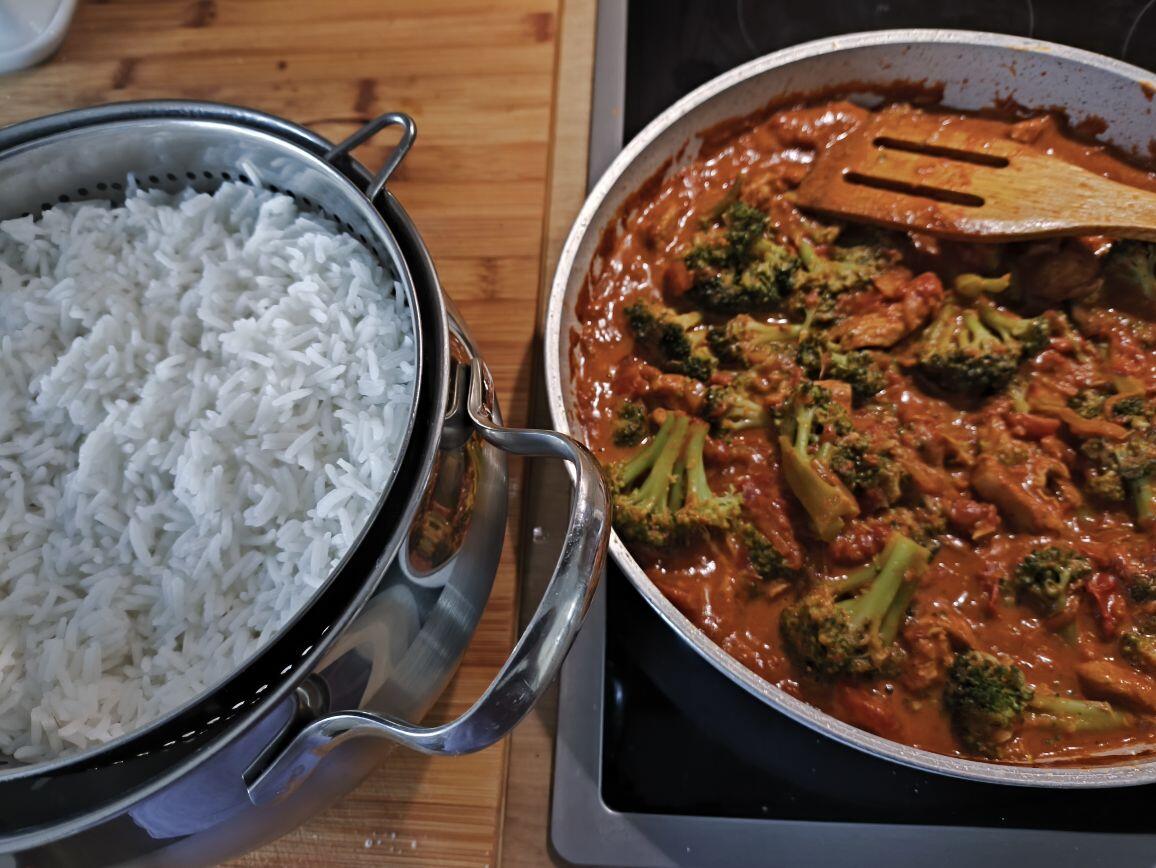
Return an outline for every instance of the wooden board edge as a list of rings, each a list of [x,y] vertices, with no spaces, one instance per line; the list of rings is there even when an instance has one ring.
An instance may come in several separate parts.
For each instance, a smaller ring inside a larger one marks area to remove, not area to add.
[[[545,310],[553,275],[563,242],[585,198],[598,0],[560,0],[549,157],[540,260],[538,312],[534,352],[535,365],[530,398],[531,424],[539,424],[545,417],[545,399],[540,352]],[[553,721],[556,717],[556,687],[511,735],[505,758],[505,780],[498,831],[497,865],[513,868],[548,865],[553,862],[548,843],[549,791],[553,761]],[[547,577],[525,569],[525,559],[520,559],[517,605],[520,625],[524,625],[537,605]],[[533,468],[524,467],[522,547],[532,531],[528,525],[536,513],[529,478]]]

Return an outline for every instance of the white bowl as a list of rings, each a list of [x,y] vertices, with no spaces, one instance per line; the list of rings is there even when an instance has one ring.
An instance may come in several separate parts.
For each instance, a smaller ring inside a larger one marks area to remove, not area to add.
[[[0,0],[0,74],[31,66],[45,59],[55,52],[64,38],[75,12],[77,0]]]

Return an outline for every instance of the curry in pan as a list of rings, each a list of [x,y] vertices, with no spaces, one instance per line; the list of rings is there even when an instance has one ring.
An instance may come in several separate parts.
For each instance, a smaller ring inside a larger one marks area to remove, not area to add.
[[[776,111],[708,133],[695,161],[657,177],[631,200],[604,238],[582,295],[572,355],[581,425],[615,487],[615,528],[649,576],[674,604],[735,658],[781,688],[856,726],[891,739],[941,753],[1017,763],[1106,762],[1156,745],[1156,301],[1156,246],[1094,237],[1014,244],[963,244],[822,221],[795,208],[790,197],[815,155],[868,116],[865,110],[842,101]],[[967,119],[1133,184],[1156,188],[1154,177],[1069,134],[1051,117],[1014,121]],[[885,107],[900,120],[910,107]]]

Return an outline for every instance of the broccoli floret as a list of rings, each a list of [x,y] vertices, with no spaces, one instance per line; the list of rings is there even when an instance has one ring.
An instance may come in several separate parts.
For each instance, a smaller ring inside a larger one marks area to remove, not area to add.
[[[1100,416],[1103,411],[1108,395],[1102,391],[1094,388],[1086,388],[1080,390],[1068,400],[1068,407],[1085,419],[1091,419]]]
[[[751,429],[767,428],[771,423],[772,417],[764,404],[751,393],[752,376],[748,371],[734,377],[729,384],[711,387],[708,393],[706,415],[721,432],[734,432]]]
[[[744,367],[751,367],[768,358],[784,345],[798,340],[804,329],[804,325],[778,322],[765,323],[741,313],[727,322],[725,326],[712,328],[708,334],[709,345],[720,360]]]
[[[829,389],[806,380],[796,390],[778,416],[779,440],[783,472],[789,488],[805,509],[819,538],[829,542],[841,531],[847,519],[859,515],[858,503],[831,470],[828,463],[835,444],[833,439],[850,434],[852,427],[848,414],[833,398]]]
[[[997,755],[1002,746],[1014,736],[1023,719],[1026,706],[1035,695],[1018,667],[1001,664],[994,656],[973,650],[969,650],[956,655],[949,670],[943,696],[943,701],[957,735],[966,748],[980,754]]]
[[[859,496],[869,496],[877,507],[890,506],[901,499],[907,475],[900,462],[896,460],[891,451],[858,432],[854,432],[840,439],[831,453],[830,467],[848,489]]]
[[[1130,428],[1150,428],[1150,410],[1141,386],[1137,387],[1140,391],[1124,394],[1115,392],[1110,388],[1093,386],[1080,389],[1068,399],[1067,406],[1083,418],[1092,419],[1101,417]]]
[[[1069,399],[1068,406],[1084,418],[1100,418],[1122,427],[1127,432],[1123,439],[1108,437],[1092,437],[1081,441],[1080,450],[1086,460],[1083,467],[1086,487],[1090,492],[1108,501],[1123,502],[1131,500],[1139,524],[1146,525],[1156,519],[1156,487],[1152,484],[1156,471],[1156,428],[1152,423],[1153,409],[1139,385],[1120,384],[1126,391],[1113,395],[1102,389],[1085,388]]]
[[[988,328],[977,311],[949,304],[944,306],[926,331],[918,351],[917,364],[920,371],[927,379],[948,391],[980,395],[997,391],[1005,387],[1017,371],[1024,350],[1018,341],[1005,339]]]
[[[879,557],[872,563],[854,572],[845,580],[813,591],[782,611],[780,629],[786,651],[802,666],[823,678],[872,677],[893,671],[902,654],[895,641],[915,588],[918,574],[925,568],[931,554],[927,550],[900,534],[893,534]]]
[[[637,446],[647,434],[647,416],[645,407],[640,403],[632,401],[625,401],[619,407],[614,419],[612,437],[614,444],[621,446]]]
[[[853,397],[858,401],[867,401],[884,388],[886,379],[870,352],[863,350],[842,350],[836,345],[817,336],[808,336],[801,341],[796,357],[807,376],[813,379],[836,379],[848,383],[852,389]]]
[[[1085,471],[1087,488],[1106,500],[1117,502],[1131,501],[1138,525],[1147,526],[1156,519],[1156,429],[1150,428],[1132,430],[1125,440],[1110,440],[1106,438],[1090,438],[1080,443],[1080,450],[1087,460]]]
[[[974,273],[963,273],[956,276],[953,282],[953,290],[963,298],[974,299],[986,294],[998,294],[1006,291],[1011,286],[1011,273],[996,277],[987,277]]]
[[[729,530],[738,518],[741,505],[740,498],[731,491],[716,495],[711,491],[706,477],[703,458],[703,451],[709,426],[701,420],[695,419],[690,422],[684,453],[676,467],[675,484],[672,496],[672,505],[676,511],[675,519],[677,527],[684,535],[699,534],[713,530]],[[683,473],[681,479],[677,472],[680,468]]]
[[[703,464],[703,448],[708,428],[706,423],[679,413],[668,413],[651,442],[630,459],[613,466],[610,474],[614,492],[614,526],[626,541],[657,547],[663,547],[680,541],[689,535],[714,529],[727,530],[739,516],[740,500],[731,492],[716,496],[709,488]]]
[[[944,504],[927,498],[919,507],[892,507],[878,515],[893,531],[902,533],[934,553],[938,551],[941,544],[939,537],[948,532],[948,523]]]
[[[692,251],[687,258],[687,265],[691,269],[694,281],[688,295],[701,307],[715,312],[726,313],[773,309],[780,306],[793,287],[792,277],[797,267],[797,259],[786,248],[764,239],[754,245],[752,257],[744,261],[741,267],[730,267],[718,269],[705,268],[691,264],[700,260]]]
[[[751,248],[756,240],[761,237],[766,227],[766,215],[761,211],[739,200],[733,200],[721,211],[711,215],[722,224],[710,228],[696,236],[693,244],[684,257],[685,264],[692,272],[716,270],[741,270],[750,258]]]
[[[1088,559],[1069,549],[1050,546],[1032,552],[1018,563],[1011,577],[1011,589],[1020,602],[1031,602],[1044,616],[1052,616],[1065,610],[1069,596],[1093,570]]]
[[[805,239],[799,242],[799,257],[804,268],[796,274],[796,286],[806,290],[821,289],[830,294],[837,294],[866,287],[877,276],[896,261],[898,255],[891,249],[876,245],[859,245],[848,247],[830,246],[828,258],[820,256],[811,243]]]
[[[799,576],[799,570],[789,566],[784,557],[762,533],[750,523],[744,522],[739,529],[739,537],[746,549],[748,559],[753,569],[765,583],[778,580],[795,581]]]
[[[980,300],[979,305],[979,314],[984,324],[1007,343],[1018,342],[1021,348],[1021,358],[1037,355],[1050,344],[1050,327],[1044,317],[1027,318],[1021,317],[1007,310],[998,307],[986,300]]]
[[[1145,242],[1129,240],[1122,240],[1114,243],[1105,261],[1104,272],[1106,282],[1111,286],[1126,292],[1137,293],[1150,300],[1156,300],[1156,245]]]
[[[944,703],[960,741],[970,750],[989,756],[999,756],[1007,742],[1013,738],[1022,724],[1051,727],[1068,732],[1086,732],[1120,728],[1132,724],[1132,716],[1115,708],[1108,703],[1055,695],[1040,695],[1028,684],[1017,666],[1002,664],[992,655],[970,649],[956,655],[949,670],[943,696]]]
[[[1037,693],[1028,704],[1027,725],[1039,727],[1044,726],[1068,732],[1093,732],[1117,729],[1129,726],[1134,722],[1133,716],[1117,709],[1107,702],[1086,700],[1056,695],[1041,695]]]
[[[640,300],[627,306],[624,310],[631,329],[640,343],[655,355],[661,365],[670,372],[682,374],[704,381],[708,380],[717,367],[717,361],[709,349],[706,328],[699,328],[703,317],[697,312],[678,314],[665,307]]]
[[[630,459],[612,467],[610,476],[614,491],[614,525],[625,540],[658,547],[666,545],[674,538],[676,527],[671,501],[671,492],[675,478],[675,466],[680,457],[689,426],[689,418],[682,413],[668,413],[650,443]]]
[[[750,252],[766,230],[766,215],[757,208],[739,199],[734,199],[717,216],[723,221],[722,244],[713,244],[714,258],[709,264],[719,267],[740,265],[745,260],[749,258]],[[720,240],[719,232],[707,233],[706,240]],[[719,255],[725,259],[718,260]]]
[[[802,266],[794,275],[795,291],[788,298],[785,308],[792,318],[803,318],[820,325],[828,325],[839,319],[839,299],[843,294],[867,288],[875,278],[898,260],[898,253],[880,241],[852,246],[828,246],[826,257],[820,255],[810,242],[804,239],[799,241],[799,256]]]
[[[1103,438],[1091,438],[1080,443],[1080,450],[1087,460],[1085,468],[1085,485],[1089,492],[1105,500],[1118,503],[1126,501],[1128,496],[1127,487],[1117,468],[1118,444],[1114,441],[1109,441]]]
[[[1122,633],[1119,639],[1119,647],[1121,655],[1130,663],[1137,668],[1156,674],[1156,636],[1151,631],[1149,624],[1132,628]]]
[[[1129,596],[1136,604],[1156,600],[1156,575],[1144,573],[1131,576],[1128,581]]]
[[[1048,323],[1043,318],[1025,319],[983,300],[977,308],[962,309],[955,305],[945,305],[925,334],[918,353],[918,366],[925,377],[948,391],[982,395],[1003,389],[1015,374],[1021,361],[1026,357],[1039,353],[1050,340]]]
[[[1109,413],[1113,420],[1125,425],[1133,430],[1139,430],[1151,427],[1150,412],[1145,396],[1141,394],[1130,394],[1117,396],[1110,404]]]
[[[683,259],[693,278],[690,297],[703,308],[718,312],[738,312],[778,307],[793,287],[793,277],[798,267],[798,259],[788,250],[765,237],[767,219],[763,211],[736,200],[724,210],[721,216],[721,225],[699,235]]]

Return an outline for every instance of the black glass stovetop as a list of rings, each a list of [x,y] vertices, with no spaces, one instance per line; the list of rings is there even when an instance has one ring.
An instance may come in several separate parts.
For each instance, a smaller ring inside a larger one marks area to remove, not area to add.
[[[651,119],[690,90],[741,63],[770,52],[815,39],[862,31],[899,28],[950,28],[997,32],[1063,43],[1123,60],[1156,71],[1156,3],[1142,0],[876,0],[630,0],[628,12],[625,106],[625,138],[627,142]]]
[[[608,808],[625,813],[744,818],[1131,832],[1156,832],[1156,786],[1086,792],[1031,790],[960,781],[907,769],[835,743],[768,709],[696,655],[646,604],[613,565],[607,578],[607,611],[600,795]],[[634,0],[629,3],[624,121],[627,140],[672,102],[698,85],[744,61],[799,42],[854,31],[902,27],[948,27],[1002,32],[1068,43],[1156,70],[1156,0],[1102,0],[1096,3],[1017,0],[801,0],[797,2]]]

